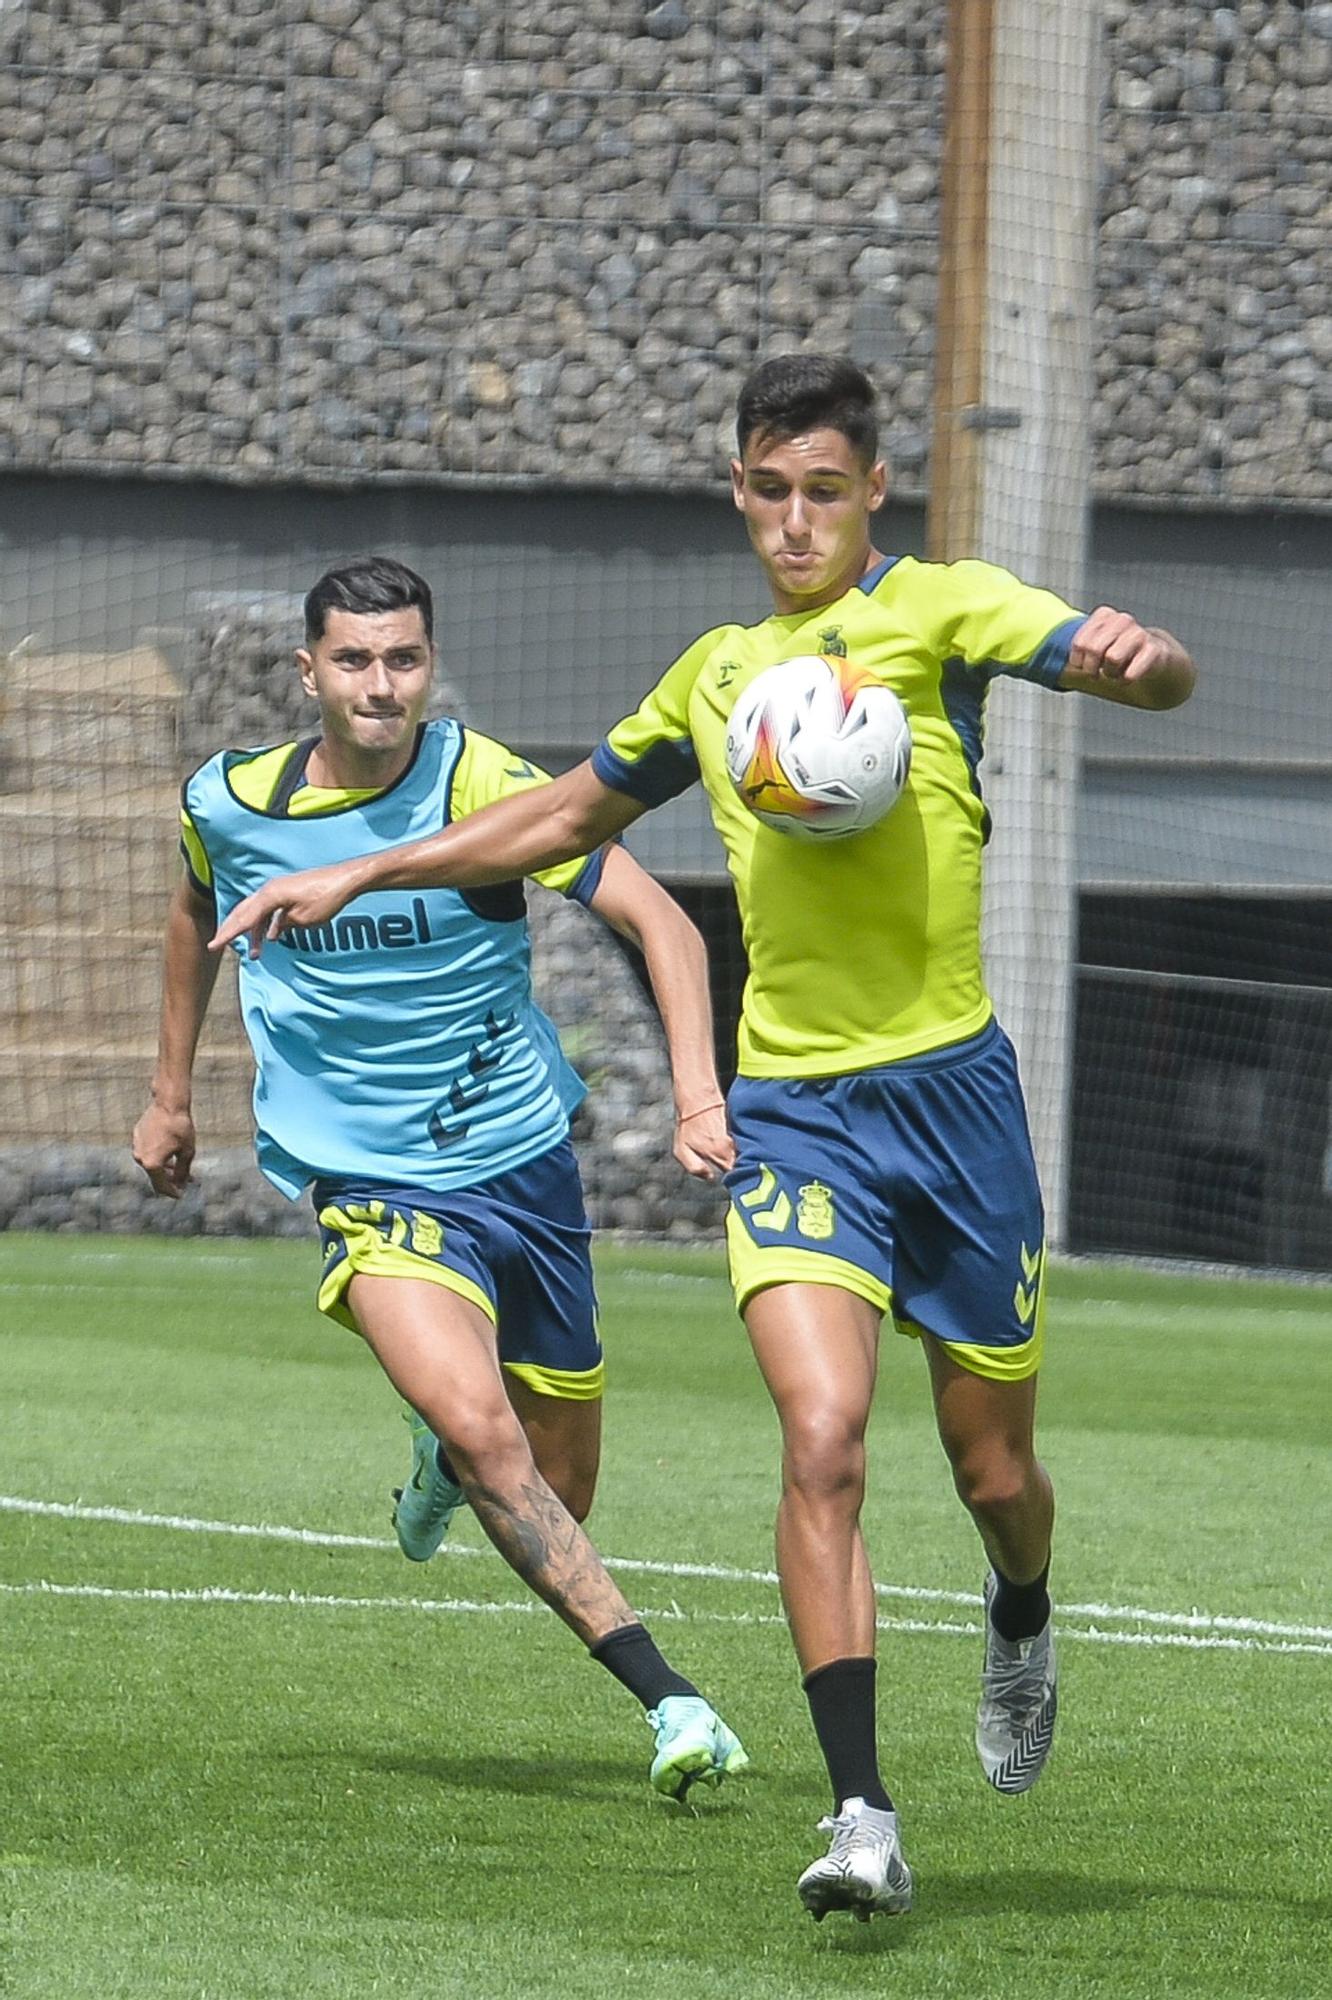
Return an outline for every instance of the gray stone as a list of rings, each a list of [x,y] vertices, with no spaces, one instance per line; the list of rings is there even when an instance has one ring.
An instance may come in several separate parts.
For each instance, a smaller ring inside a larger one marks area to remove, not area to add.
[[[1221,198],[1221,189],[1215,181],[1204,175],[1185,175],[1174,181],[1171,186],[1168,197],[1173,207],[1187,217],[1195,216],[1202,207],[1216,204]]]
[[[756,326],[774,341],[848,343],[875,363],[896,410],[913,424],[928,402],[934,298],[910,290],[933,271],[941,9],[917,0],[874,20],[829,1],[775,0],[758,33],[746,8],[695,9],[682,0],[496,20],[489,9],[367,9],[348,0],[295,0],[279,31],[264,0],[157,10],[148,41],[81,1],[69,10],[24,10],[23,74],[0,67],[0,225],[12,276],[1,310],[0,451],[16,466],[96,452],[105,470],[175,462],[227,478],[514,472],[544,478],[694,478],[721,410],[716,377],[744,368]],[[1282,397],[1302,388],[1269,344],[1321,311],[1332,206],[1324,136],[1332,107],[1332,7],[1181,7],[1178,0],[1107,0],[1097,363],[1107,381],[1137,373],[1146,406],[1169,411],[1155,328],[1187,321],[1226,262],[1227,291],[1263,299],[1260,318],[1211,335],[1213,347],[1253,361],[1253,403],[1268,412],[1274,487],[1325,480],[1320,439],[1281,423]],[[409,379],[471,320],[492,331],[479,384],[439,362],[430,384]],[[1199,456],[1174,427],[1158,425],[1158,442],[1187,496]],[[1097,454],[1122,499],[1137,491],[1132,459],[1110,462],[1111,427],[1099,418]],[[661,402],[665,415],[629,448],[630,410]],[[555,363],[535,398],[518,383],[518,371],[537,358]],[[211,392],[219,372],[248,392],[248,412]],[[195,347],[204,330],[235,344],[232,364]],[[594,379],[565,389],[565,368],[591,367]],[[1293,274],[1279,303],[1271,279],[1285,260]],[[295,144],[289,172],[281,144],[287,112]]]
[[[691,24],[689,14],[681,0],[660,0],[660,4],[648,7],[645,17],[645,25],[649,34],[657,40],[676,40],[687,34]]]
[[[1128,73],[1121,73],[1115,77],[1113,84],[1113,98],[1117,107],[1128,112],[1141,112],[1154,108],[1155,94],[1152,80]]]
[[[1289,219],[1282,209],[1266,204],[1255,204],[1233,212],[1230,221],[1230,233],[1232,238],[1251,245],[1275,246],[1285,241],[1289,228]]]

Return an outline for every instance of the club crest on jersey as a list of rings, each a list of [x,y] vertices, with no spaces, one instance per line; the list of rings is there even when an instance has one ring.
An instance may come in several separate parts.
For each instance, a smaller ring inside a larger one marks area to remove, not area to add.
[[[825,656],[840,658],[848,658],[848,650],[839,626],[831,626],[818,634],[819,652]]]

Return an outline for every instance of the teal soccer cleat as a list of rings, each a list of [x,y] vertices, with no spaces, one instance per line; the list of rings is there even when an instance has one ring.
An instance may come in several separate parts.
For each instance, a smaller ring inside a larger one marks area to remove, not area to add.
[[[439,1469],[436,1434],[413,1411],[407,1415],[412,1427],[412,1469],[406,1486],[396,1490],[393,1522],[402,1553],[413,1562],[426,1562],[440,1548],[454,1514],[464,1501],[462,1489]]]
[[[656,1753],[649,1773],[653,1789],[681,1802],[695,1781],[717,1785],[725,1776],[738,1774],[748,1768],[749,1760],[738,1739],[702,1696],[677,1694],[664,1697],[657,1708],[647,1713],[647,1721],[654,1732]]]

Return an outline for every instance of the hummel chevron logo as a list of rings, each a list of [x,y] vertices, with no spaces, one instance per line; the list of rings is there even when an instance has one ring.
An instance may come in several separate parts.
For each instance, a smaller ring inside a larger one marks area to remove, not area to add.
[[[1021,1263],[1026,1284],[1020,1279],[1015,1289],[1013,1300],[1015,1310],[1023,1325],[1030,1324],[1038,1304],[1044,1247],[1040,1246],[1035,1253],[1029,1252],[1024,1240],[1021,1246]]]
[[[750,1224],[753,1229],[779,1233],[785,1230],[792,1217],[792,1202],[784,1191],[777,1190],[777,1200],[771,1201],[778,1180],[772,1170],[765,1165],[761,1170],[759,1186],[740,1198],[739,1205],[749,1213]]]
[[[430,1135],[437,1148],[443,1151],[466,1136],[470,1129],[470,1122],[464,1115],[489,1095],[490,1083],[477,1081],[470,1087],[456,1077],[449,1089],[447,1103],[453,1116],[462,1121],[451,1126],[445,1123],[442,1105],[433,1110],[427,1122]],[[505,1052],[498,1044],[515,1024],[516,1016],[510,1013],[500,1018],[491,1008],[485,1018],[485,1036],[476,1042],[469,1053],[467,1068],[472,1078],[478,1079],[501,1064]]]
[[[1028,1790],[1043,1767],[1050,1749],[1057,1715],[1057,1696],[1052,1688],[1047,1700],[1015,1749],[994,1772],[991,1781],[997,1790],[1010,1795]]]

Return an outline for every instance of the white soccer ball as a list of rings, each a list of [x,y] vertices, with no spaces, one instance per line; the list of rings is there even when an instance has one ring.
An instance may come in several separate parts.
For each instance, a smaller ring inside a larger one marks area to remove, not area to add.
[[[844,658],[801,655],[766,669],[741,691],[729,719],[725,748],[727,770],[740,800],[766,825],[804,840],[835,839],[862,832],[883,818],[899,798],[910,769],[911,735],[906,709],[891,689]]]

